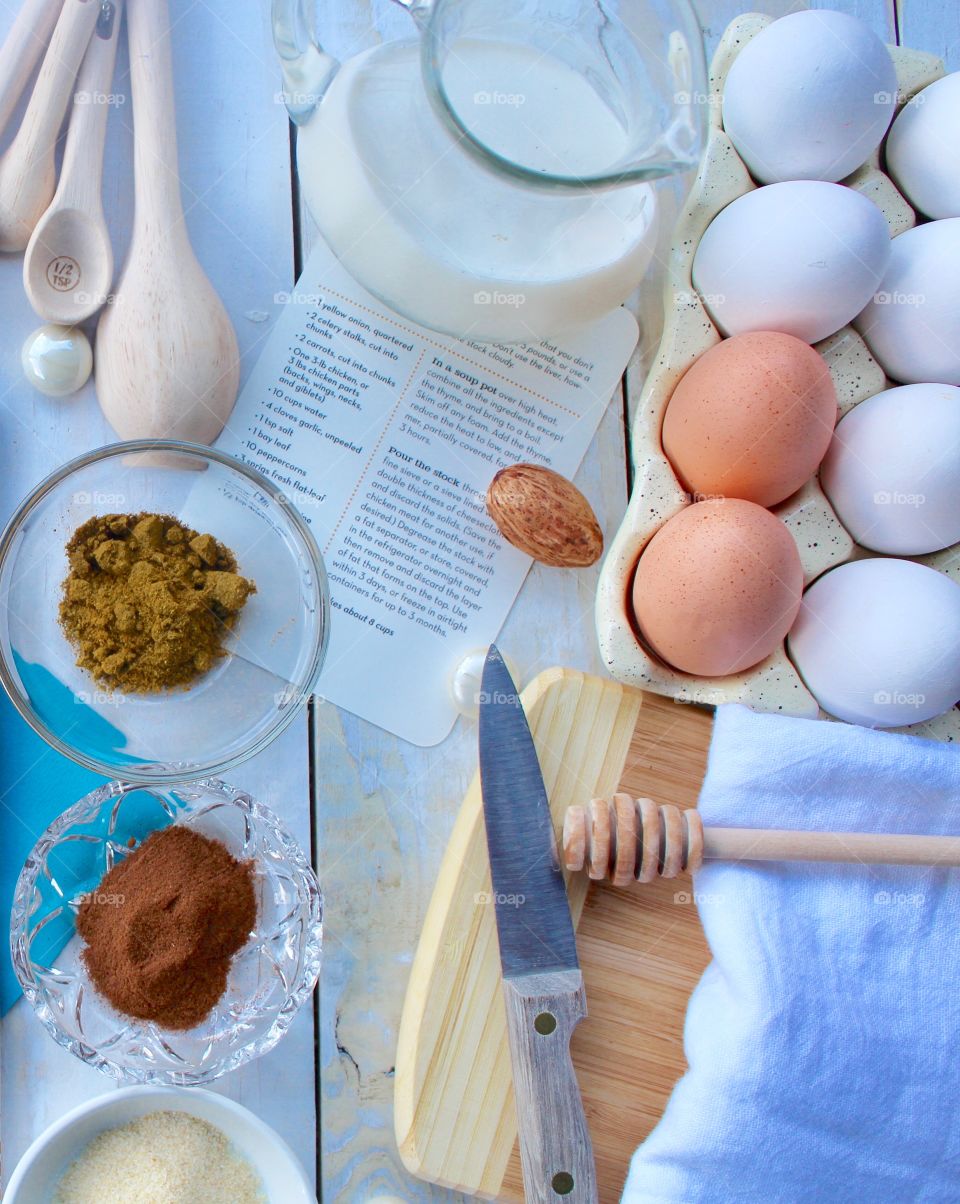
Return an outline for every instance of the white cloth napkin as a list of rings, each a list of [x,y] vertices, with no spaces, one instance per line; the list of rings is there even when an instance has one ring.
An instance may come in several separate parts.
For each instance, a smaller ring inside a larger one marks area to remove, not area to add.
[[[960,871],[922,867],[714,862],[695,875],[694,890],[713,959],[690,1000],[684,1034],[689,1071],[676,1086],[662,1120],[633,1158],[623,1197],[625,1204],[762,1201],[955,1202],[960,1200]],[[960,834],[960,748],[836,723],[756,714],[739,705],[719,707],[700,807],[706,825]]]

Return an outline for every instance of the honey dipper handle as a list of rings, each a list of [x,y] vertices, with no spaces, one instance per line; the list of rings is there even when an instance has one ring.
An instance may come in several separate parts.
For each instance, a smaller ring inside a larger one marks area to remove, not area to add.
[[[704,858],[725,860],[851,862],[881,864],[960,866],[960,836],[908,835],[704,827]]]
[[[658,877],[671,878],[686,870],[696,871],[704,859],[736,861],[794,861],[920,865],[960,866],[960,836],[935,836],[715,827],[704,827],[698,813],[618,793],[612,800],[593,800],[588,807],[574,806],[566,812],[563,836],[564,865],[571,871],[586,869],[593,880],[610,879],[616,887],[635,881],[648,882]]]

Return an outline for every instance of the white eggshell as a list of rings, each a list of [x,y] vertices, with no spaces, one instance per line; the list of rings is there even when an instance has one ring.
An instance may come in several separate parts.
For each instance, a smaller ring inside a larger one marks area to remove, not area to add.
[[[798,11],[770,24],[741,50],[728,72],[723,98],[723,121],[725,129],[754,178],[763,183],[801,179],[835,181],[845,177],[867,160],[880,142],[892,118],[896,101],[897,79],[890,53],[877,35],[861,20],[838,11]]]
[[[859,544],[872,550],[897,555],[919,555],[945,548],[960,540],[960,388],[951,385],[915,384],[886,390],[856,405],[840,422],[820,471],[820,481],[841,521]]]
[[[788,637],[788,652],[805,683],[824,710],[842,720],[871,727],[899,727],[928,720],[953,707],[960,697],[960,585],[932,568],[907,560],[874,558],[845,563],[821,576],[807,589],[796,621]]]
[[[888,172],[909,201],[926,216],[933,218],[960,217],[960,71],[939,79],[912,98],[895,120],[886,141],[886,164]]]
[[[842,185],[818,181],[793,181],[769,185],[738,197],[718,214],[702,236],[693,264],[693,281],[715,323],[726,336],[753,331],[781,331],[812,343],[828,337],[853,319],[870,299],[883,276],[890,254],[889,228],[881,211],[870,199]]]
[[[896,381],[907,383],[937,382],[960,385],[960,217],[930,222],[905,231],[892,240],[890,261],[877,290],[855,323],[883,370]]]

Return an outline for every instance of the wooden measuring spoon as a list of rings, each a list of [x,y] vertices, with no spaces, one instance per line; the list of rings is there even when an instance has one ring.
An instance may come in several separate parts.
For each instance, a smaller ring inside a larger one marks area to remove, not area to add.
[[[53,196],[56,180],[54,156],[55,146],[78,71],[100,10],[99,0],[66,0],[52,35],[32,94],[18,132],[0,160],[0,251],[21,251],[26,247],[33,229]]]
[[[16,17],[0,50],[0,131],[6,126],[33,70],[48,41],[63,6],[63,0],[26,0]]]
[[[96,388],[102,411],[121,438],[179,438],[202,442],[212,441],[220,431],[235,403],[239,377],[239,356],[235,332],[220,299],[198,263],[190,244],[181,203],[178,171],[167,0],[134,0],[127,9],[133,99],[135,188],[135,218],[130,251],[112,303],[100,318],[95,353]]]
[[[104,146],[108,113],[107,100],[113,76],[121,13],[121,1],[106,0],[80,70],[58,186],[51,204],[36,225],[27,247],[23,268],[24,287],[32,307],[42,319],[71,326],[92,315],[105,302],[113,277],[113,254],[103,210],[101,192]]]

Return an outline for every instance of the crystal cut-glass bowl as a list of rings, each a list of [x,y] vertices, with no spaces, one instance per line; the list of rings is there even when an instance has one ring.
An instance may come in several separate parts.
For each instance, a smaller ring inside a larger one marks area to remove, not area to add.
[[[172,788],[110,782],[68,809],[43,833],[26,862],[17,883],[12,911],[11,950],[14,968],[25,995],[45,1028],[60,1045],[105,1074],[121,1081],[182,1086],[206,1083],[269,1051],[282,1037],[316,985],[321,962],[322,900],[319,883],[301,848],[274,814],[243,792],[220,781],[210,779]],[[96,888],[115,861],[129,855],[151,832],[176,822],[223,842],[235,858],[254,861],[259,920],[245,947],[234,958],[224,996],[201,1024],[187,1031],[172,1031],[118,1014],[92,984],[81,957],[83,945],[75,930],[75,916],[83,896]]]

